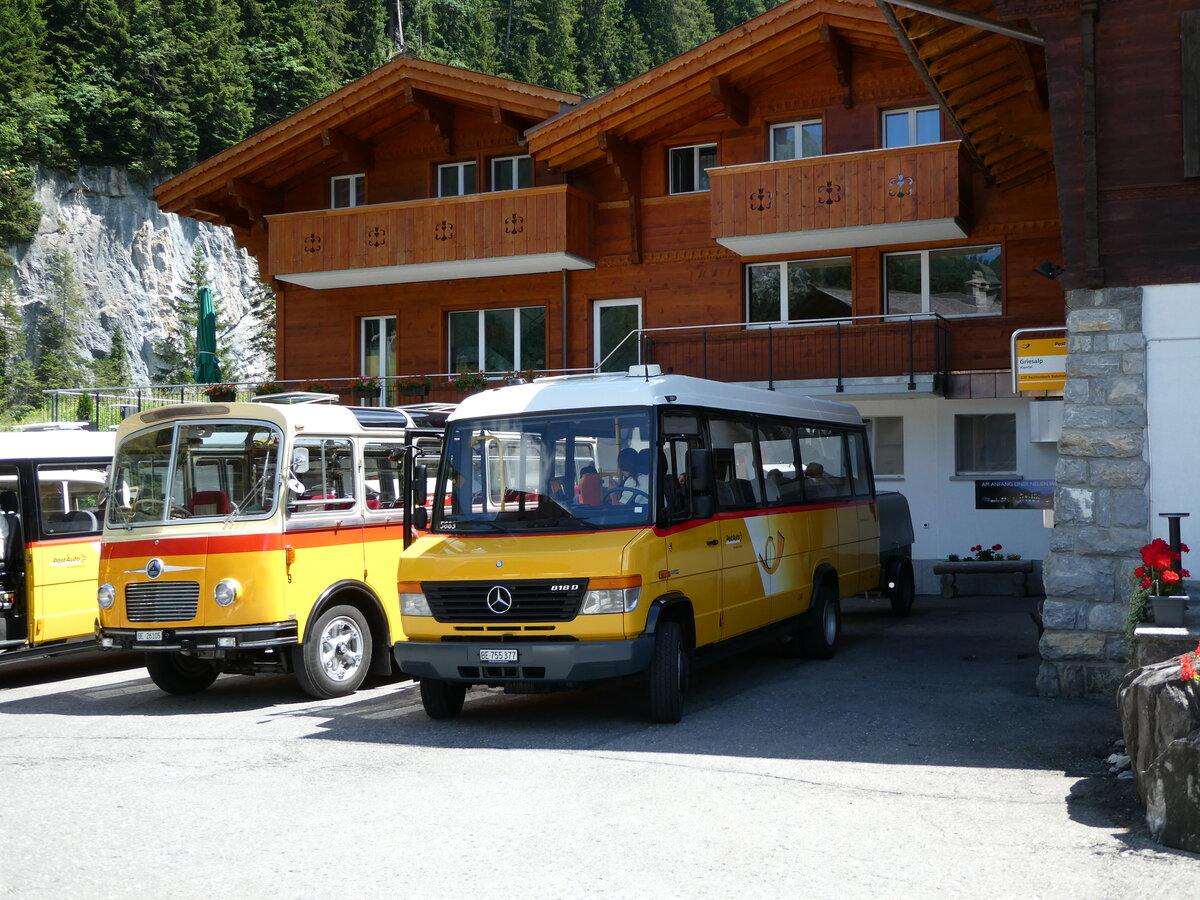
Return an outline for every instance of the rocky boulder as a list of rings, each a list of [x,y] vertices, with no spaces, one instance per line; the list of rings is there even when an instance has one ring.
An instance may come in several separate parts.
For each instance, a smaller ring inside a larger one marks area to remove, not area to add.
[[[1164,845],[1200,853],[1200,682],[1181,680],[1179,659],[1175,658],[1131,671],[1123,680],[1118,692],[1118,704],[1136,787],[1146,811],[1146,820],[1153,837]]]

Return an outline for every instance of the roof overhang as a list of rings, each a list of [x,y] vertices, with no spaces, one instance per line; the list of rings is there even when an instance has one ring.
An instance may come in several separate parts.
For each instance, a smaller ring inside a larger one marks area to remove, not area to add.
[[[278,280],[317,290],[423,282],[443,281],[470,278],[539,274],[569,270],[577,271],[596,268],[593,261],[565,252],[550,253],[392,266],[385,266],[292,274],[279,274],[275,276]]]
[[[912,222],[891,223],[753,235],[722,237],[715,240],[741,257],[751,257],[790,253],[803,253],[894,244],[917,244],[961,239],[969,235],[969,229],[964,221],[957,217]]]

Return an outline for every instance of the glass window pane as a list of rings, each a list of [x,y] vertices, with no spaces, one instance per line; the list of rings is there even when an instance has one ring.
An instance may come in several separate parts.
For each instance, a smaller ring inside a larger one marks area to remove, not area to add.
[[[470,369],[474,370],[480,368],[480,356],[478,342],[479,311],[474,311],[450,313],[449,321],[450,325],[450,370],[454,372]]]
[[[781,289],[781,267],[777,264],[747,266],[749,299],[748,322],[782,322]]]
[[[984,314],[1000,314],[1001,308],[1000,247],[960,248],[929,251],[929,277],[930,311],[949,316]]]
[[[802,157],[807,158],[819,156],[823,154],[822,122],[813,122],[802,125],[802,142],[801,147]]]
[[[694,183],[694,148],[679,148],[670,150],[671,185],[670,190],[672,194],[691,192],[695,190]]]
[[[890,254],[885,257],[886,313],[905,314],[922,312],[921,279],[921,254]]]
[[[904,472],[903,418],[898,416],[875,417],[868,421],[868,431],[875,465],[874,470],[876,475],[901,476]]]
[[[627,371],[629,366],[639,364],[639,344],[636,336],[629,337],[639,327],[639,306],[635,303],[628,304],[597,306],[597,313],[599,320],[599,358],[597,362],[605,372],[620,372]],[[619,352],[609,356],[619,346]]]
[[[519,310],[520,328],[520,369],[525,371],[546,369],[545,336],[545,307],[524,307]]]
[[[791,426],[780,423],[763,423],[759,429],[759,448],[764,477],[765,496],[768,504],[795,503],[802,501],[802,491],[798,475],[799,467],[796,460]]]
[[[462,194],[471,194],[476,192],[476,166],[473,162],[462,165]]]
[[[512,179],[513,160],[509,159],[498,159],[492,161],[492,191],[499,191],[509,190],[513,188]]]
[[[850,483],[847,477],[842,432],[816,427],[803,427],[796,430],[801,461],[804,465],[804,489],[806,499],[811,502],[820,502],[831,498],[850,496]]]
[[[780,125],[772,127],[772,160],[782,161],[787,160],[797,159],[796,134],[796,125]]]
[[[351,206],[350,195],[350,183],[348,179],[342,177],[332,178],[332,208],[345,208]]]
[[[850,464],[850,482],[853,494],[860,497],[870,496],[870,486],[869,469],[867,463],[865,436],[857,432],[851,432],[847,436]]]
[[[521,188],[527,188],[532,187],[532,157],[527,155],[517,158],[517,180],[516,187]]]
[[[444,197],[456,196],[460,193],[459,189],[458,168],[452,165],[439,166],[439,196]]]
[[[908,147],[911,143],[908,110],[884,114],[884,147]]]
[[[935,143],[941,141],[940,110],[935,109],[925,109],[916,111],[916,144],[922,144]]]
[[[713,146],[702,147],[698,149],[699,169],[697,176],[697,189],[703,191],[709,190],[710,186],[710,180],[706,169],[717,166],[717,149],[714,144]]]
[[[515,370],[515,310],[511,309],[484,310],[484,344],[483,353],[485,370],[491,372],[502,372]]]
[[[380,370],[381,326],[381,319],[372,317],[363,319],[363,347],[362,374],[377,376],[382,374]]]
[[[365,203],[365,175],[356,175],[354,178],[354,197],[352,205],[361,205]]]
[[[1016,471],[1016,430],[1015,413],[981,415],[955,415],[956,474],[976,474],[1007,473]]]
[[[716,481],[716,494],[718,505],[723,509],[752,507],[760,503],[761,495],[757,466],[754,454],[754,428],[749,420],[737,420],[712,416],[709,420],[711,451]]]
[[[845,318],[851,314],[851,264],[849,258],[788,262],[788,293],[787,318],[792,321],[826,318]]]

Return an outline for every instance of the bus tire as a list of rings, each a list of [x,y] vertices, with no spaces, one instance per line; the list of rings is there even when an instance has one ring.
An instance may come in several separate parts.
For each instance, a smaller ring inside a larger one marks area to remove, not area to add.
[[[911,561],[905,559],[900,565],[895,577],[895,586],[890,592],[890,600],[893,613],[900,618],[910,615],[915,598],[915,578]]]
[[[211,686],[218,676],[219,670],[212,661],[189,656],[177,651],[168,652],[148,652],[144,654],[145,666],[152,681],[163,691],[173,694],[185,694],[201,692]]]
[[[655,630],[654,644],[651,662],[648,672],[649,688],[649,709],[651,722],[666,724],[677,723],[682,719],[684,697],[686,692],[689,672],[689,658],[683,643],[683,632],[680,623],[668,620],[660,622]]]
[[[810,658],[829,659],[835,655],[841,630],[840,603],[828,579],[824,579],[815,593],[812,608],[802,625],[800,636],[804,654]]]
[[[305,642],[292,648],[293,666],[298,681],[305,692],[314,698],[325,699],[352,694],[359,688],[369,671],[372,654],[372,639],[370,630],[362,613],[354,606],[343,605],[330,608],[320,616],[312,627]]]
[[[450,682],[439,679],[421,678],[420,683],[420,693],[423,707],[427,715],[433,719],[448,719],[457,717],[463,708],[467,684]]]

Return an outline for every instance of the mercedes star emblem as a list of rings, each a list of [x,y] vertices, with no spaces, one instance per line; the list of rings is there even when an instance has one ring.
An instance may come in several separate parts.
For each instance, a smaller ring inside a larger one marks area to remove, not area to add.
[[[486,598],[486,602],[489,609],[494,613],[498,615],[504,614],[510,611],[513,605],[513,597],[511,591],[505,587],[501,586],[494,586],[489,591]]]
[[[156,579],[162,575],[165,567],[164,561],[159,558],[151,558],[146,565],[146,574],[151,580]]]

